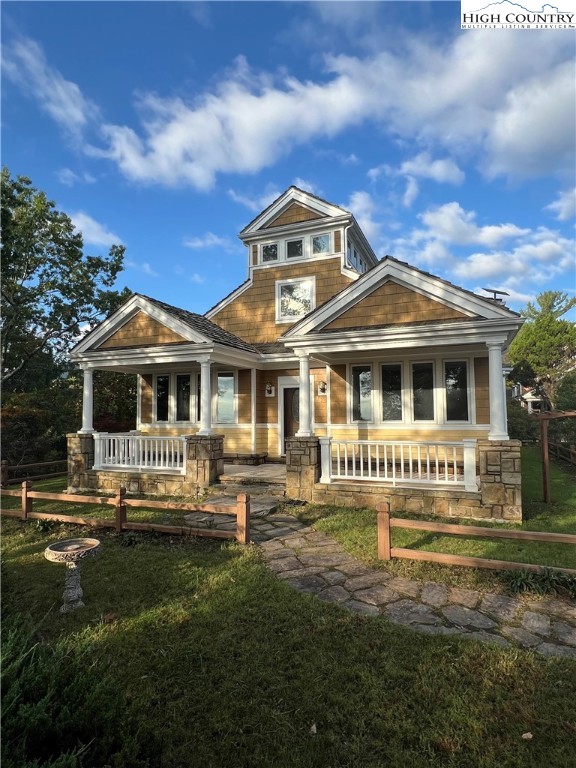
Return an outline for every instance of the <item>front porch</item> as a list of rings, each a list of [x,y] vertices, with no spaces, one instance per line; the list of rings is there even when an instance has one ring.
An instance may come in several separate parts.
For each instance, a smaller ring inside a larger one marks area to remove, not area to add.
[[[276,463],[251,466],[224,463],[224,435],[191,435],[180,437],[153,437],[134,434],[68,434],[69,472],[69,489],[115,490],[122,484],[129,493],[197,497],[220,483],[273,485],[275,495],[316,503],[374,507],[378,502],[389,501],[392,511],[403,510],[445,516],[501,520],[521,520],[520,465],[520,442],[465,439],[459,442],[345,441],[310,436],[287,438],[286,466]]]

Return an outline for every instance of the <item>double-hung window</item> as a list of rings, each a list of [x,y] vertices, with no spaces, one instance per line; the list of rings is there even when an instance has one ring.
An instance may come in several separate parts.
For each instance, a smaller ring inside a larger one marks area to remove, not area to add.
[[[156,380],[155,400],[156,402],[156,421],[161,422],[168,422],[169,420],[170,383],[170,375],[157,375]]]
[[[392,421],[403,421],[403,415],[402,364],[382,364],[381,369],[382,416],[383,422]]]
[[[412,363],[412,393],[413,415],[414,421],[434,421],[435,417],[434,374],[434,365],[432,362]]]
[[[217,387],[216,420],[217,423],[229,423],[234,422],[236,417],[235,408],[235,377],[233,373],[229,372],[218,372],[217,377]]]
[[[468,380],[467,363],[464,361],[446,361],[444,364],[444,377],[446,412],[446,421],[468,421],[469,417],[468,390]]]

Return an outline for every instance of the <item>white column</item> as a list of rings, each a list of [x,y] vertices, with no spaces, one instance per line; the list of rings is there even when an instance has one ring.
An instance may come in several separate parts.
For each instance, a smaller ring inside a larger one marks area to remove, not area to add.
[[[310,379],[310,363],[308,353],[299,355],[299,427],[296,437],[308,437],[312,435],[311,414]]]
[[[508,440],[506,405],[502,365],[502,342],[487,342],[489,357],[489,391],[490,413],[490,430],[488,438],[495,441]]]
[[[200,427],[199,434],[204,435],[212,434],[211,393],[211,363],[209,358],[200,361],[201,369],[201,377],[200,384],[201,392],[200,415]]]
[[[321,437],[319,440],[321,452],[321,472],[320,483],[330,484],[331,480],[332,463],[331,458],[331,446],[332,438],[328,437]]]
[[[94,432],[93,425],[93,371],[90,369],[84,369],[83,392],[82,426],[82,428],[77,432],[80,434],[89,434]]]

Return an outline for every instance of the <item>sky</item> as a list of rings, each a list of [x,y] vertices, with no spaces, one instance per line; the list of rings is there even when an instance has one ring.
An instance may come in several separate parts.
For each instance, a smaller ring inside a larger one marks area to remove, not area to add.
[[[2,2],[2,162],[14,175],[23,175],[67,213],[83,236],[86,254],[106,253],[113,243],[126,246],[125,266],[117,285],[202,314],[247,278],[247,256],[237,233],[291,184],[352,211],[379,258],[388,254],[480,294],[485,287],[508,292],[507,305],[518,311],[545,290],[575,291],[575,30],[460,30],[460,2],[49,2]]]

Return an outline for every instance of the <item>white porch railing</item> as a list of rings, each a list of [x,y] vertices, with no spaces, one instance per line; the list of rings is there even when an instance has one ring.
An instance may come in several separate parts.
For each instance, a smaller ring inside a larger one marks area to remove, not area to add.
[[[127,434],[94,433],[95,462],[93,468],[98,470],[165,471],[184,475],[186,471],[186,443],[184,437],[157,437]]]
[[[465,439],[460,442],[434,442],[430,443],[410,442],[337,440],[333,438],[320,438],[322,475],[319,482],[329,483],[335,480],[355,481],[366,481],[388,483],[395,487],[413,484],[462,487],[467,491],[477,491],[476,470],[476,439]]]

